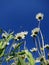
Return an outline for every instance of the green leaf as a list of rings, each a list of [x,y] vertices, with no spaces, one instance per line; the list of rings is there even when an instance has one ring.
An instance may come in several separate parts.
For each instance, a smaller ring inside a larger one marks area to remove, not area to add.
[[[20,64],[17,65],[26,65],[25,61],[19,56],[18,55],[18,59]]]
[[[23,44],[25,43],[23,42],[21,42],[17,44],[14,50],[14,51],[18,49],[19,49],[19,47]]]
[[[21,52],[16,53],[19,55],[24,55],[25,53],[25,51],[21,51]]]
[[[2,49],[2,41],[0,41],[0,49]]]
[[[11,34],[9,34],[6,40],[8,42],[15,37]]]
[[[8,62],[13,59],[13,56],[8,56],[10,57],[6,58],[7,63]]]
[[[20,61],[18,59],[18,61],[17,65],[21,65]]]
[[[6,47],[7,43],[7,42],[4,41],[6,40],[0,39],[0,49],[4,49]]]
[[[0,57],[2,57],[4,55],[5,49],[0,49]]]
[[[26,55],[28,60],[30,64],[31,65],[35,65],[35,61],[31,53],[27,50],[25,50]]]
[[[5,47],[3,47],[4,43],[3,45],[3,40],[0,40],[0,57],[2,57],[3,56],[5,51]]]

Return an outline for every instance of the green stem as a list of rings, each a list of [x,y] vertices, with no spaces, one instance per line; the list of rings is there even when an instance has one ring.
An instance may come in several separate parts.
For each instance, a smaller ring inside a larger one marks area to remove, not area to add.
[[[43,49],[44,57],[45,57],[44,45],[44,40],[41,30],[40,31],[42,42]]]
[[[41,56],[40,51],[39,53],[37,42],[35,38],[35,44],[39,54],[39,56]]]
[[[38,27],[39,28],[40,28],[40,24],[41,22],[39,20]]]
[[[39,47],[40,49],[41,55],[43,55],[41,48],[41,45],[40,40],[38,35],[37,39],[38,38]]]
[[[24,51],[26,48],[26,41],[24,41]]]

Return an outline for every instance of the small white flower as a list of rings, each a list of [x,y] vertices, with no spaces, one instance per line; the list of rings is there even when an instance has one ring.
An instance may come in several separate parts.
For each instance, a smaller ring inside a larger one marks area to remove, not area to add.
[[[41,13],[39,13],[36,15],[36,19],[39,21],[43,20],[43,16],[45,16]]]
[[[45,56],[41,56],[40,59],[40,61],[44,60],[45,62]]]
[[[26,31],[22,32],[16,34],[14,39],[18,40],[22,39],[26,38],[24,37],[29,33]]]
[[[36,28],[32,30],[32,35],[30,36],[35,37],[36,37],[38,33],[40,30],[40,28]]]
[[[36,52],[37,50],[37,48],[33,48],[29,50],[32,52]]]
[[[17,64],[13,62],[11,65],[15,65]]]
[[[15,42],[13,45],[13,48],[16,48],[17,44]]]
[[[38,59],[34,61],[36,62],[34,63],[39,63],[41,61]]]
[[[2,37],[5,38],[7,38],[8,34],[4,33],[2,33]]]
[[[49,44],[47,44],[43,47],[45,48],[49,48]]]

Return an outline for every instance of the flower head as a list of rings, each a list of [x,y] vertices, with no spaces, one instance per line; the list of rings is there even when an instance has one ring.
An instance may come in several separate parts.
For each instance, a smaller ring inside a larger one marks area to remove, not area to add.
[[[17,64],[13,62],[11,65],[15,65]]]
[[[2,33],[2,37],[5,38],[7,38],[8,34],[6,33]]]
[[[38,59],[37,57],[35,60],[35,63],[39,63],[40,61],[39,57]]]
[[[14,49],[16,48],[17,44],[15,43],[12,45]]]
[[[41,56],[40,59],[41,62],[44,61],[45,57],[43,56]]]
[[[49,44],[47,44],[43,47],[49,49]]]
[[[45,16],[41,13],[39,13],[36,15],[36,19],[39,21],[43,20],[43,16]]]
[[[37,48],[33,48],[29,50],[32,52],[36,52],[37,50]]]
[[[25,32],[21,32],[16,34],[14,39],[17,40],[24,39],[25,37],[28,33],[27,31],[23,31]]]
[[[35,37],[36,37],[38,33],[40,30],[40,28],[36,28],[32,30],[32,35],[30,36]]]

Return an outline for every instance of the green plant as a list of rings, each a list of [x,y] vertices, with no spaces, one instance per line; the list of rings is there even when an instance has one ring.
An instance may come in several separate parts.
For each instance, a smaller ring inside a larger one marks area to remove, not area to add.
[[[41,13],[39,13],[36,15],[36,19],[38,20],[38,27],[37,27],[32,30],[32,34],[31,35],[35,42],[36,48],[33,48],[29,50],[28,49],[26,46],[26,41],[25,37],[27,36],[28,32],[26,31],[21,32],[16,34],[14,34],[14,32],[9,33],[5,31],[0,30],[0,34],[2,32],[1,36],[2,38],[0,40],[0,65],[2,65],[2,64],[5,60],[7,63],[7,64],[11,61],[13,60],[14,61],[10,64],[13,65],[34,65],[39,62],[40,62],[41,65],[49,65],[49,59],[46,59],[45,51],[45,47],[47,49],[49,49],[49,45],[48,44],[44,45],[44,40],[40,27],[41,20],[43,20],[43,16],[45,16]],[[38,58],[34,58],[32,53],[33,53],[36,52],[40,55],[39,56]],[[21,47],[23,44],[24,49],[21,49]],[[12,41],[12,43],[10,47],[9,44],[10,46],[11,41]],[[40,37],[41,39],[42,42],[40,42]],[[6,53],[6,51],[7,47],[9,50],[8,49]],[[48,56],[49,58],[49,53]],[[27,58],[27,62],[26,60]],[[39,35],[40,35],[40,36],[39,37]],[[37,43],[37,41],[38,41],[38,42]],[[9,49],[8,47],[9,46]]]

